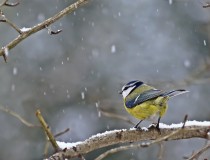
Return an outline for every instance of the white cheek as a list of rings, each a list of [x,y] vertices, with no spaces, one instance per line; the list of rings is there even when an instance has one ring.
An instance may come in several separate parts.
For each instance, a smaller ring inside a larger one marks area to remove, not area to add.
[[[127,97],[127,96],[131,91],[134,87],[135,89],[135,86],[134,86],[130,88],[129,88],[126,90],[122,92],[123,98]]]

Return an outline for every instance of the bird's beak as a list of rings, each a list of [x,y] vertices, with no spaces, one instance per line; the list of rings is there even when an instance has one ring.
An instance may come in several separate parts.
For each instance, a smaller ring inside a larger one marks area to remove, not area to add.
[[[122,94],[122,91],[118,91],[119,94]]]

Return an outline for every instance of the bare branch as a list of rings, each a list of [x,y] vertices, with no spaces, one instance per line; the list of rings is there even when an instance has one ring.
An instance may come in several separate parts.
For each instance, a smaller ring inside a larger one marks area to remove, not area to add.
[[[42,126],[42,127],[50,141],[55,150],[56,151],[60,150],[60,149],[57,143],[56,142],[54,137],[49,128],[42,115],[41,114],[40,110],[37,110],[36,113],[36,115],[39,121]]]
[[[33,27],[28,29],[27,31],[22,32],[19,36],[14,39],[8,44],[4,47],[2,48],[8,48],[8,50],[11,50],[13,48],[22,41],[31,35],[45,28],[61,18],[70,13],[71,13],[77,9],[85,4],[87,4],[89,0],[79,0],[74,3],[70,5],[58,13],[51,17],[41,23],[40,23]],[[0,56],[3,56],[4,54],[4,50],[2,49],[0,49]]]
[[[191,160],[198,159],[201,154],[207,150],[210,149],[210,144],[208,144],[196,152],[189,158],[186,160]]]
[[[58,137],[68,132],[69,131],[71,130],[68,128],[66,129],[65,130],[54,135],[54,137]]]
[[[4,16],[3,19],[0,20],[0,22],[4,22],[8,24],[9,25],[14,29],[20,34],[22,34],[22,31],[13,23]]]
[[[4,6],[13,7],[19,5],[19,2],[18,1],[13,3],[9,2],[7,1],[9,0],[4,0],[0,5],[0,7]]]
[[[4,51],[3,56],[5,62],[7,62],[7,57],[9,53],[8,48],[3,47],[2,50]]]
[[[50,146],[50,142],[47,140],[45,144],[44,151],[44,157],[46,158],[48,154],[48,151]]]
[[[141,148],[142,146],[142,144],[129,144],[131,145],[122,146],[115,148],[109,150],[105,152],[96,158],[95,160],[101,160],[108,156],[108,155],[113,154],[118,152],[127,150],[135,148]],[[157,156],[159,157],[163,156],[162,155],[163,150],[162,152],[162,149],[160,155],[161,153],[161,155]]]
[[[9,2],[7,2],[3,5],[10,7],[14,7],[20,4],[19,3],[18,1],[13,3]]]
[[[28,127],[40,127],[42,126],[31,124],[33,123],[30,123],[27,121],[25,119],[15,112],[9,109],[2,106],[0,106],[0,110],[9,114],[13,116],[19,120],[25,125]]]
[[[47,140],[45,144],[44,151],[44,157],[47,157],[48,153],[48,151],[50,144],[49,139],[47,136]],[[66,133],[71,129],[68,128],[66,129],[65,130],[58,133],[54,135],[54,137],[58,137]]]
[[[101,108],[96,108],[99,110],[97,111],[101,113],[100,114],[104,115],[104,116],[117,119],[122,120],[130,124],[135,125],[132,121],[130,121],[127,117],[113,113],[111,113],[107,111],[105,111],[105,110]]]
[[[135,148],[141,148],[141,144],[129,144],[131,145],[122,146],[115,148],[109,150],[105,152],[96,158],[94,159],[97,160],[101,160],[108,156],[108,155],[113,154],[118,152],[127,150]]]
[[[182,130],[184,128],[188,117],[188,115],[186,114],[183,121]]]
[[[205,6],[204,4],[203,7],[204,8],[209,8],[210,7],[210,3],[206,2]]]
[[[83,155],[100,148],[113,145],[115,144],[131,142],[136,142],[144,140],[144,141],[151,140],[155,140],[151,143],[156,143],[161,141],[162,140],[177,140],[181,139],[198,138],[198,137],[207,139],[208,137],[207,133],[209,132],[210,128],[210,122],[199,122],[195,123],[194,121],[187,121],[184,128],[182,128],[183,124],[183,123],[179,124],[174,127],[174,125],[170,126],[160,123],[160,128],[161,134],[155,128],[155,127],[148,128],[148,130],[137,130],[133,129],[133,128],[129,130],[125,129],[109,131],[93,136],[86,140],[82,142],[72,143],[57,142],[59,146],[65,150],[61,151],[60,151],[48,158],[48,160],[57,159],[78,157],[79,155]]]
[[[4,0],[0,5],[0,7],[5,5],[5,2],[6,4],[8,0]]]
[[[158,160],[163,160],[163,156],[165,147],[164,143],[165,144],[164,142],[160,142],[159,144],[160,148],[159,146]]]

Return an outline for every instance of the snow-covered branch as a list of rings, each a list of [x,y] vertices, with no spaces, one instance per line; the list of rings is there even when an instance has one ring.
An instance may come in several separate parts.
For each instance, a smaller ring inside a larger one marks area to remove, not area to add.
[[[59,146],[62,150],[49,157],[48,160],[53,160],[58,159],[58,160],[67,158],[80,157],[83,155],[100,148],[117,144],[121,143],[134,142],[154,140],[158,142],[163,141],[174,140],[185,139],[196,138],[200,138],[209,139],[210,132],[210,122],[187,121],[183,128],[183,123],[168,125],[160,123],[160,132],[153,126],[149,127],[148,129],[146,128],[142,128],[142,130],[137,130],[133,128],[129,129],[122,129],[118,130],[106,131],[107,132],[97,134],[89,138],[84,141],[73,143],[57,142]]]

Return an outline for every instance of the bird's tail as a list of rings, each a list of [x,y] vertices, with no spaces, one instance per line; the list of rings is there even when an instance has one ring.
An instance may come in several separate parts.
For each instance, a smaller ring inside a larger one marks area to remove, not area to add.
[[[182,89],[178,89],[176,90],[168,91],[162,94],[163,98],[165,96],[169,96],[170,98],[175,96],[189,92],[189,91]]]

